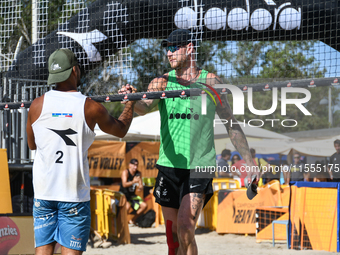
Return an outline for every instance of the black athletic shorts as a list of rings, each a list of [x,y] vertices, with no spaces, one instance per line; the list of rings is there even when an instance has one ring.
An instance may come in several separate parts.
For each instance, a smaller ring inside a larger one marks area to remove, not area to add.
[[[187,194],[192,193],[196,193],[205,194],[204,207],[213,195],[212,178],[190,178],[190,170],[184,169],[164,167],[165,166],[156,165],[159,171],[156,180],[155,188],[153,193],[156,199],[156,202],[162,206],[179,209],[181,202],[182,198]]]

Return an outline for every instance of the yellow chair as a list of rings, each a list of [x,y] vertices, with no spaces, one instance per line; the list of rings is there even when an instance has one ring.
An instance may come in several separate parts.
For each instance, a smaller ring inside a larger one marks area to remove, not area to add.
[[[124,195],[120,192],[109,190],[104,190],[103,193],[103,205],[104,227],[104,235],[107,239],[111,239],[116,240],[120,237],[118,237],[117,220],[117,211],[116,211],[120,200]]]
[[[144,186],[149,187],[153,187],[155,186],[156,178],[152,177],[151,178],[149,177],[144,177],[142,178],[143,184]]]
[[[95,231],[101,236],[105,235],[104,234],[104,220],[103,197],[103,193],[101,189],[91,189],[90,194],[91,198],[90,202],[91,212],[91,228]]]
[[[213,181],[213,190],[216,191],[222,189],[231,189],[240,188],[241,186],[239,181],[234,179],[228,178],[214,178]]]
[[[214,191],[214,193],[212,197],[206,205],[201,212],[200,217],[197,223],[197,227],[200,228],[208,228],[211,230],[216,230],[217,224],[217,218],[218,198],[218,191]]]
[[[217,224],[217,219],[218,197],[218,191],[222,189],[233,189],[240,188],[241,186],[239,181],[234,179],[228,178],[214,178],[212,183],[213,187],[214,193],[212,197],[203,209],[200,215],[200,217],[197,223],[197,227],[205,228],[209,228],[211,230],[216,230]]]

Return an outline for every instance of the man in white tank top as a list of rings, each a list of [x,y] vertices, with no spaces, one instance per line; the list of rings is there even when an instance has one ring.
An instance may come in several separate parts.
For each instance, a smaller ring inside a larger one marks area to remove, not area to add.
[[[33,208],[35,239],[36,254],[53,254],[56,241],[62,245],[62,253],[73,254],[81,254],[85,251],[90,229],[91,218],[90,205],[90,187],[89,168],[87,158],[87,152],[95,137],[94,128],[97,123],[102,131],[123,138],[127,132],[132,121],[134,102],[130,101],[125,106],[124,110],[118,119],[111,117],[104,106],[88,98],[77,91],[77,86],[80,85],[81,72],[76,57],[70,49],[57,49],[49,58],[48,66],[49,70],[48,84],[56,84],[55,89],[46,93],[32,102],[28,115],[27,126],[28,147],[32,150],[36,150],[36,154],[33,167],[34,207]]]

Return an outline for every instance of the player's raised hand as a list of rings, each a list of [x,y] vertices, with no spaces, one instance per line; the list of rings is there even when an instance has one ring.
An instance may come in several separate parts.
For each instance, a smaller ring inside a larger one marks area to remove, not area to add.
[[[119,89],[118,94],[125,94],[136,93],[137,91],[137,89],[131,85],[129,84],[125,84],[127,85],[123,85],[121,89]],[[125,104],[127,103],[127,101],[123,101],[120,103]]]
[[[129,84],[125,84],[127,85],[123,85],[122,87],[118,92],[118,94],[123,94],[136,93],[137,91],[137,89],[131,85]]]
[[[260,173],[258,167],[253,165],[254,166],[249,167],[248,171],[247,172],[247,176],[244,181],[245,185],[247,189],[247,193],[246,193],[249,200],[252,200],[257,194],[257,188],[260,176]]]

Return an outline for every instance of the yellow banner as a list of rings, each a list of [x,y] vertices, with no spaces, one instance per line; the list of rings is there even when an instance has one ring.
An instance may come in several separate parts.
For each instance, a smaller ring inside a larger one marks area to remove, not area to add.
[[[337,218],[338,210],[337,205],[338,193],[337,188],[330,188],[324,187],[320,188],[304,187],[298,187],[294,185],[291,188],[291,197],[290,218],[292,226],[291,231],[292,248],[302,250],[308,249],[319,250],[323,250],[331,252],[337,252],[337,224],[338,220]]]
[[[88,151],[88,158],[90,170],[90,176],[95,177],[115,177],[120,178],[122,172],[126,167],[125,157],[126,143],[117,141],[94,141]]]
[[[258,189],[258,195],[253,200],[249,200],[246,195],[246,189],[230,190],[219,190],[219,196],[217,215],[217,223],[216,232],[221,233],[256,234],[256,208],[264,206],[281,206],[281,202],[280,185],[278,181],[271,181],[271,182],[259,188]]]
[[[6,149],[0,149],[0,177],[1,175],[0,182],[0,212],[1,214],[12,213],[12,206],[11,197],[9,171],[8,166],[7,153]]]
[[[105,177],[120,178],[122,171],[126,169],[131,159],[136,158],[139,162],[138,170],[142,173],[142,177],[156,177],[158,172],[156,165],[159,155],[159,150],[160,142],[142,142],[136,143],[126,154],[126,142],[114,141],[94,141],[88,151],[88,158],[90,170],[90,177]]]
[[[277,220],[288,220],[289,216],[288,207],[260,207],[256,209],[258,215],[257,226],[256,241],[259,242],[263,241],[268,240],[272,241],[273,235],[272,225],[272,221]],[[275,232],[275,240],[287,240],[287,230],[286,225],[282,224],[275,224],[274,230]]]

